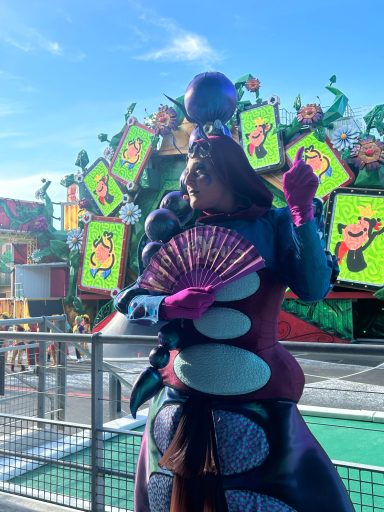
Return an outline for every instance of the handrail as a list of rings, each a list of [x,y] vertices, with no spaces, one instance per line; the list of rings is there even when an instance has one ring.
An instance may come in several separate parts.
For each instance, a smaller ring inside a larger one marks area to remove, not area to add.
[[[103,335],[102,331],[92,334],[54,333],[17,332],[9,331],[0,331],[0,340],[10,339],[15,340],[27,340],[32,338],[36,341],[41,340],[53,340],[63,342],[81,342],[85,341],[92,344],[96,338],[104,344],[112,344],[125,343],[129,340],[134,340],[138,344],[142,343],[143,345],[149,342],[157,343],[158,337],[151,335]],[[281,341],[280,343],[291,352],[302,351],[307,351],[319,353],[350,354],[360,353],[365,355],[384,356],[384,344],[347,344],[313,342]]]

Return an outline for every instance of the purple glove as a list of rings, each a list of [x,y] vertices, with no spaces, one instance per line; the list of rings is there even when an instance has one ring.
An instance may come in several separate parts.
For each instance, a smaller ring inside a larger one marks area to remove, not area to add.
[[[179,318],[190,319],[197,319],[201,317],[215,300],[215,296],[212,290],[212,285],[204,288],[194,287],[187,288],[165,298],[160,307],[160,319],[171,320]]]
[[[283,191],[292,216],[293,223],[298,227],[314,218],[312,202],[316,192],[319,183],[317,177],[314,173],[311,166],[305,163],[301,158],[305,147],[301,147],[297,152],[291,168],[283,175]]]

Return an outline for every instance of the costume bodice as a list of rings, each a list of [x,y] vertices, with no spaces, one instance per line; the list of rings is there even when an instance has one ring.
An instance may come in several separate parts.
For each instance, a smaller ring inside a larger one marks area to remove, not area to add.
[[[283,398],[297,401],[301,395],[304,383],[303,372],[293,356],[277,342],[277,326],[279,310],[284,296],[285,287],[274,275],[271,271],[265,268],[256,273],[248,275],[220,290],[213,306],[198,320],[182,320],[181,348],[171,351],[170,363],[161,371],[164,383],[179,390],[192,392],[197,391],[220,396],[230,396],[234,398],[258,399]]]

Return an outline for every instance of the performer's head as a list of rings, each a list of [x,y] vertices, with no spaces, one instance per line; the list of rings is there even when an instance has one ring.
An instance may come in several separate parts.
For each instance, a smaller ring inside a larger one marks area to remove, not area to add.
[[[189,151],[187,165],[183,178],[183,184],[189,199],[191,207],[198,210],[212,210],[220,212],[232,212],[256,203],[259,207],[270,208],[272,201],[272,195],[252,168],[241,146],[228,136],[211,136],[206,139],[200,139],[192,143]]]

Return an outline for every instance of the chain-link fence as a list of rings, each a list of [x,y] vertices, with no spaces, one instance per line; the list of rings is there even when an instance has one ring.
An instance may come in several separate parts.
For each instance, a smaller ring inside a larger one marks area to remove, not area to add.
[[[0,338],[5,341],[15,339],[24,343],[18,347],[31,347],[28,342],[33,341],[40,351],[53,340],[61,354],[56,367],[50,367],[45,360],[45,367],[41,368],[46,352],[38,359],[37,368],[13,373],[6,364],[0,418],[0,490],[6,492],[56,504],[69,506],[78,510],[125,512],[133,509],[133,491],[135,471],[145,416],[139,414],[136,422],[128,414],[128,401],[133,380],[146,361],[138,359],[126,360],[114,363],[103,361],[103,348],[105,344],[155,341],[151,336],[105,336],[99,333],[92,335],[77,335],[49,332],[32,333],[18,332],[0,332]],[[334,462],[350,493],[356,512],[384,512],[384,468],[341,462]],[[89,343],[90,360],[77,365],[73,360],[68,362],[69,352],[66,348],[83,340]],[[332,347],[327,350],[342,351],[359,350],[363,353],[384,352],[384,347]],[[71,382],[75,377],[81,385],[86,379],[86,387],[75,397],[75,388]],[[90,406],[89,416],[81,403],[76,409],[74,400],[83,401],[84,394]],[[79,422],[70,421],[65,417],[72,414],[72,410],[77,410]],[[12,401],[19,404],[17,409],[13,410]],[[308,350],[308,344],[300,344],[301,348]],[[42,374],[45,378],[45,384],[40,381]]]

